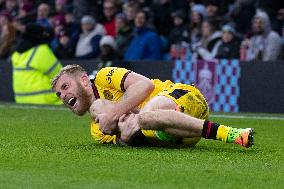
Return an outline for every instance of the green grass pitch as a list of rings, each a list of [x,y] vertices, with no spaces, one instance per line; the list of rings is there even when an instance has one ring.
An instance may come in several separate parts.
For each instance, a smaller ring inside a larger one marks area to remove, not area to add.
[[[211,120],[235,127],[254,127],[256,132],[255,139],[255,147],[248,149],[244,149],[240,146],[204,139],[194,148],[152,148],[141,147],[137,148],[95,144],[90,135],[89,118],[85,116],[80,118],[76,117],[69,112],[61,109],[45,108],[36,109],[30,108],[20,108],[14,105],[2,104],[0,108],[0,189],[19,188],[39,189],[52,188],[139,188],[172,188],[233,188],[284,188],[284,120],[254,119],[249,118],[244,119],[212,117]],[[259,114],[243,114],[247,116],[264,116]],[[280,117],[284,115],[272,115]],[[237,116],[242,114],[232,114]]]

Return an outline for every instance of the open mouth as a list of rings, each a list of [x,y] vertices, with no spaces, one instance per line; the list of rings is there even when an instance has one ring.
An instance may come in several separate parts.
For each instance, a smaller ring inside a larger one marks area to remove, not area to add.
[[[73,97],[69,99],[67,103],[69,105],[73,107],[75,104],[77,100],[77,98]]]

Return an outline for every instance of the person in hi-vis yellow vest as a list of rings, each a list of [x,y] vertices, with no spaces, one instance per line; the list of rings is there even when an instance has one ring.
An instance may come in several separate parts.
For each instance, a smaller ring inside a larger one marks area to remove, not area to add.
[[[13,67],[13,87],[15,98],[16,103],[42,104],[61,104],[58,98],[52,90],[50,83],[51,79],[57,74],[62,67],[61,63],[57,59],[47,44],[41,44],[31,48],[20,54],[18,51],[13,52],[11,59]]]

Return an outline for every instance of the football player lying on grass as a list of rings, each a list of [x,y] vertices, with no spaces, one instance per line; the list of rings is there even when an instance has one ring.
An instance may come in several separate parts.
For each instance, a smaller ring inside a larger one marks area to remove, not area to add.
[[[192,117],[183,113],[177,108],[176,109],[152,108],[149,105],[149,110],[143,109],[139,111],[138,109],[122,116],[120,118],[117,125],[118,127],[117,135],[104,135],[99,129],[98,122],[98,118],[100,114],[104,113],[104,110],[114,108],[115,102],[100,99],[95,101],[94,101],[89,111],[94,122],[92,125],[92,134],[94,138],[100,142],[105,143],[115,140],[117,144],[125,144],[137,146],[140,145],[154,145],[163,146],[167,145],[174,146],[179,145],[192,147],[199,141],[201,137],[208,138],[205,133],[204,126],[209,123],[212,126],[217,124],[211,122]],[[245,147],[249,147],[253,141],[252,129],[241,129],[246,132],[239,133],[235,131],[232,135],[227,133],[227,140],[223,140],[222,137],[218,137],[218,131],[216,138],[212,137],[214,139],[218,139],[228,143],[234,143],[239,144]],[[230,128],[230,130],[238,130],[240,129]],[[226,135],[226,133],[219,133],[219,135]],[[245,142],[249,145],[244,145]],[[222,125],[221,125],[221,127],[227,127]]]
[[[233,128],[208,121],[209,113],[208,105],[205,99],[198,89],[193,85],[189,85],[178,83],[174,83],[168,80],[164,82],[158,79],[151,80],[144,76],[123,68],[111,67],[102,68],[96,75],[95,79],[90,81],[86,72],[80,65],[68,65],[62,69],[54,78],[52,82],[52,87],[56,94],[71,111],[78,115],[84,115],[88,110],[94,120],[91,125],[91,132],[93,137],[101,143],[114,143],[112,144],[127,143],[138,145],[161,143],[165,143],[194,146],[201,138],[218,140],[228,143],[235,143],[245,147],[250,147],[253,143],[253,129],[249,128],[243,129]],[[111,100],[105,102],[103,99]],[[134,111],[140,109],[139,113]]]

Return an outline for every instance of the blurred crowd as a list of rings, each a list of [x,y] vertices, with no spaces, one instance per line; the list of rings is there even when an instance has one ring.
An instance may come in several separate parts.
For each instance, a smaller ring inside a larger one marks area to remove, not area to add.
[[[187,59],[194,57],[207,60],[217,58],[234,58],[246,61],[264,61],[275,60],[283,58],[284,31],[284,2],[276,0],[155,0],[0,0],[0,58],[7,58],[15,50],[27,49],[39,43],[48,43],[56,56],[60,59],[98,59],[105,64],[110,63],[115,66],[122,66],[124,60],[154,60]]]

